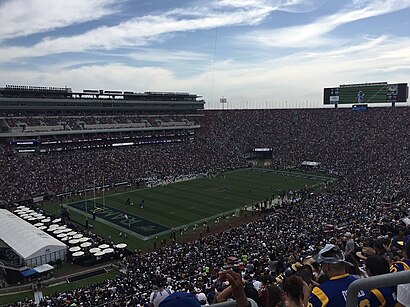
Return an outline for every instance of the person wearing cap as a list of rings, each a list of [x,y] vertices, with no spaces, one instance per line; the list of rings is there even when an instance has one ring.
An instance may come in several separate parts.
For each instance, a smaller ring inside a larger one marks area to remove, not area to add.
[[[397,272],[401,271],[410,270],[410,239],[409,239],[405,242],[403,252],[403,258],[402,260],[393,262],[390,267],[390,272]]]
[[[360,250],[356,252],[356,259],[359,259],[359,268],[361,276],[367,278],[365,277],[369,277],[367,272],[365,266],[366,259],[370,256],[372,256],[376,255],[376,251],[372,248],[367,246],[363,246]]]
[[[375,288],[370,290],[371,297],[370,301],[372,306],[382,306],[391,307],[395,306],[396,300],[396,294],[395,287],[390,286],[388,287]],[[387,260],[381,256],[375,255],[371,255],[366,258],[366,269],[369,276],[375,276],[389,273],[389,264]]]
[[[159,305],[159,307],[200,307],[201,305],[199,301],[193,293],[181,292],[175,292],[167,296],[164,300],[163,299]]]
[[[311,295],[308,306],[316,307],[317,306],[345,306],[346,304],[347,290],[350,284],[358,278],[356,278],[346,273],[346,264],[349,265],[345,260],[344,254],[337,245],[330,244],[326,244],[326,246],[314,257],[316,262],[320,263],[324,273],[329,279],[320,285],[314,288]],[[370,306],[370,293],[366,290],[360,290],[358,295],[359,306]]]

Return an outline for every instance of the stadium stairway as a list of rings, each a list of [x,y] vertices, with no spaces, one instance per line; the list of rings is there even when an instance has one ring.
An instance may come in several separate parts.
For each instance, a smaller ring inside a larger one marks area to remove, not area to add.
[[[43,294],[41,290],[37,291],[32,291],[34,292],[34,296],[35,304],[38,305],[39,305],[41,301],[42,301],[44,297],[43,298]]]

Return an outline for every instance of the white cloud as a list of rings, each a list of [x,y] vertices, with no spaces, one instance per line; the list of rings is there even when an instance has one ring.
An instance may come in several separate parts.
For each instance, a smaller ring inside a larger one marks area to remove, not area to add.
[[[300,103],[310,101],[309,106],[319,107],[322,103],[322,92],[324,87],[335,86],[345,83],[353,83],[383,81],[394,82],[406,82],[408,76],[404,70],[410,66],[410,38],[384,37],[385,36],[360,43],[351,48],[345,47],[342,53],[337,50],[329,50],[307,55],[302,52],[289,55],[281,58],[255,63],[241,63],[233,61],[216,62],[214,69],[211,64],[201,72],[190,76],[181,77],[174,74],[171,70],[157,67],[131,67],[121,63],[104,65],[92,65],[61,70],[51,68],[46,71],[27,71],[15,72],[11,75],[5,70],[0,70],[0,83],[7,84],[13,83],[52,86],[70,86],[77,90],[89,88],[142,91],[186,91],[203,95],[210,107],[219,106],[218,102],[220,97],[227,97],[230,106],[244,107],[245,102],[249,100],[249,108],[255,103],[264,108],[266,100],[269,106],[275,101],[283,104],[287,101],[286,107],[296,106]],[[394,44],[395,48],[393,53],[390,47]]]
[[[245,35],[242,39],[248,42],[253,41],[263,45],[278,47],[289,47],[296,48],[313,47],[330,43],[332,41],[325,37],[325,35],[341,25],[362,19],[377,16],[404,9],[410,7],[410,0],[356,0],[350,7],[342,10],[334,14],[317,19],[315,22],[303,25],[262,31],[253,31]]]
[[[189,61],[190,62],[209,61],[209,54],[192,52],[184,51],[171,51],[152,49],[146,49],[142,50],[138,52],[133,52],[126,54],[126,57],[131,58],[135,60],[141,61],[158,62],[166,63],[179,62],[185,62]]]
[[[0,61],[9,62],[22,57],[33,57],[66,52],[79,52],[102,49],[107,50],[123,47],[145,46],[154,40],[160,39],[163,35],[174,33],[207,29],[230,26],[247,25],[254,25],[260,23],[273,11],[285,7],[300,3],[294,0],[286,1],[250,0],[242,2],[235,0],[224,0],[220,2],[210,2],[211,6],[192,7],[176,9],[154,15],[147,15],[130,19],[113,26],[102,26],[78,35],[54,38],[45,38],[40,42],[28,47],[21,47],[13,46],[0,48]],[[79,1],[88,3],[88,1],[77,0]]]
[[[112,0],[71,0],[67,1],[63,0],[9,0],[0,4],[0,40],[30,35],[30,34],[44,32],[71,25],[98,19],[104,16],[115,12],[115,5],[120,1]]]

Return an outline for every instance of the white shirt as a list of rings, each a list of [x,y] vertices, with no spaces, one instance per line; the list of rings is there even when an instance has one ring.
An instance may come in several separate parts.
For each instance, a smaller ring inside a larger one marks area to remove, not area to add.
[[[172,293],[172,291],[168,289],[164,289],[160,291],[156,290],[153,291],[150,296],[150,303],[154,305],[154,307],[158,307],[161,302]]]
[[[410,283],[406,283],[408,284],[402,284],[398,285],[397,290],[397,301],[401,304],[405,306],[410,306]]]

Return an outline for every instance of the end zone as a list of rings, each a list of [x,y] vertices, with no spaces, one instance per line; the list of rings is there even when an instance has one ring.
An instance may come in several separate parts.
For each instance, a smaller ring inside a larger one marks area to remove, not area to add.
[[[105,206],[105,209],[102,209],[103,205],[90,200],[86,200],[88,202],[82,201],[71,203],[63,205],[68,209],[89,217],[117,229],[122,232],[136,237],[145,241],[160,235],[169,231],[171,228],[123,211],[118,209]],[[96,204],[99,210],[93,210]]]

